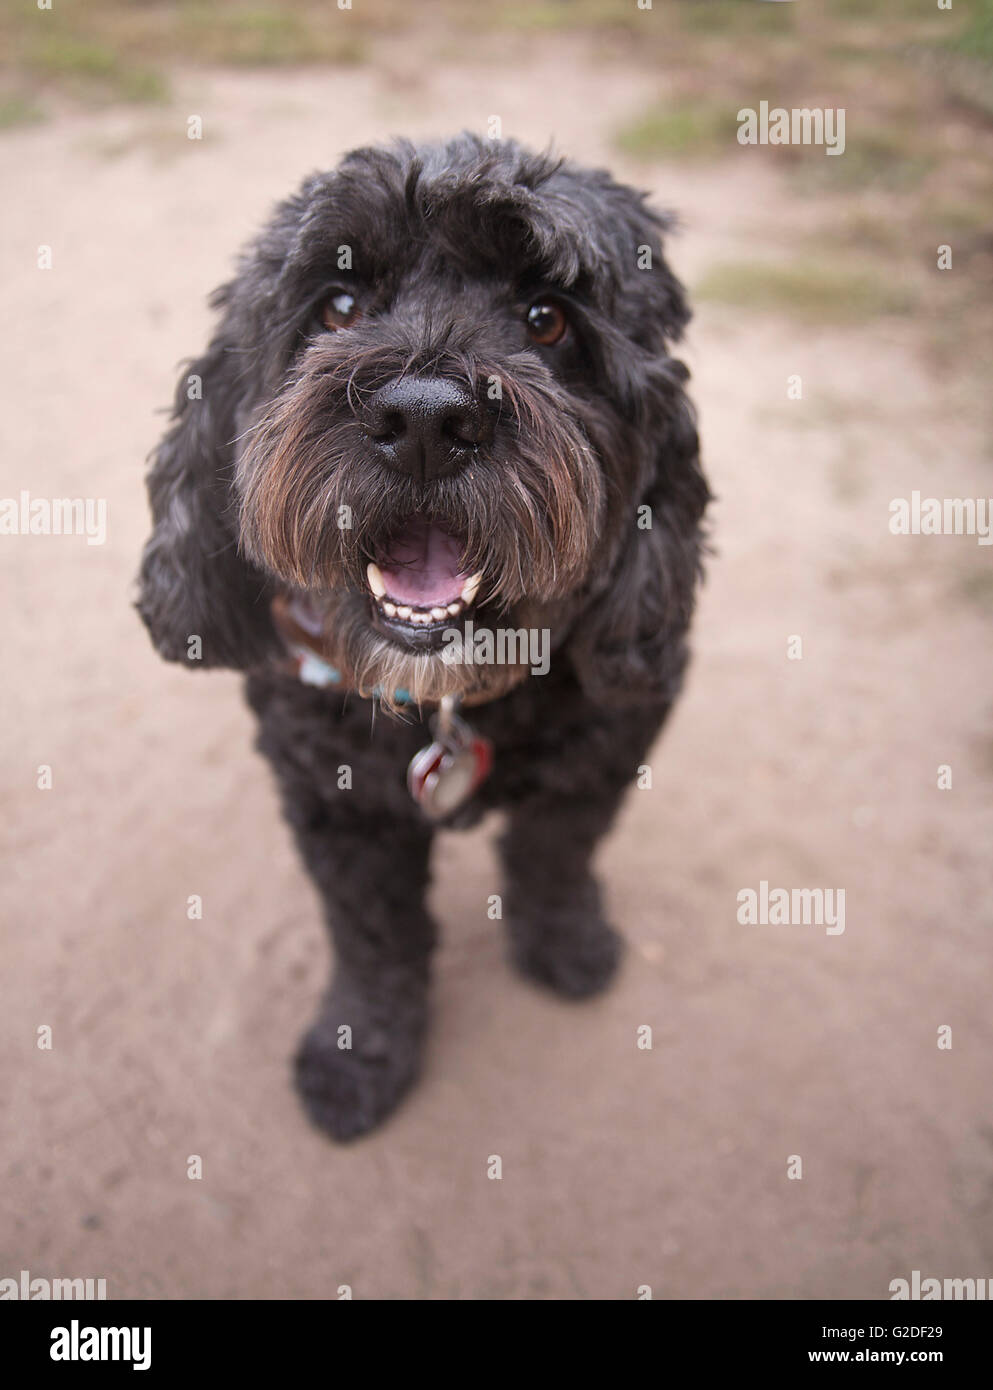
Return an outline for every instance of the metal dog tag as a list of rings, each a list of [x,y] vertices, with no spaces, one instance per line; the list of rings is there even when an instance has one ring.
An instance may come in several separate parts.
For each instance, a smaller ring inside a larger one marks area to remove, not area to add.
[[[429,819],[440,820],[451,814],[467,801],[489,774],[492,766],[492,743],[480,736],[455,713],[455,700],[447,696],[431,723],[433,741],[414,755],[408,767],[407,782],[411,795]]]

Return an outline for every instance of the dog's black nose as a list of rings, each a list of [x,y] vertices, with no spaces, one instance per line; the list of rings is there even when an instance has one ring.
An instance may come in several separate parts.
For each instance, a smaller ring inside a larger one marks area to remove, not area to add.
[[[475,448],[489,438],[489,419],[472,394],[457,382],[440,378],[407,378],[398,380],[381,389],[368,401],[362,414],[362,426],[382,462],[423,482],[453,474],[468,462]]]

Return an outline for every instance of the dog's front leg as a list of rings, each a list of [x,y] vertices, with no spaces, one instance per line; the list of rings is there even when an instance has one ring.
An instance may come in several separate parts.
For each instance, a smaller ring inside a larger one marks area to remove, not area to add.
[[[507,928],[512,960],[524,974],[568,997],[583,998],[605,987],[615,972],[621,952],[621,940],[603,916],[599,888],[590,866],[596,845],[609,826],[622,796],[620,789],[596,797],[539,795],[512,809],[500,846],[504,865]]]
[[[324,900],[337,960],[331,986],[314,1024],[303,1039],[295,1061],[298,1088],[312,1121],[338,1140],[352,1139],[374,1127],[394,1108],[417,1075],[426,1030],[429,962],[436,931],[424,906],[432,831],[419,821],[337,805],[294,825],[299,848]]]

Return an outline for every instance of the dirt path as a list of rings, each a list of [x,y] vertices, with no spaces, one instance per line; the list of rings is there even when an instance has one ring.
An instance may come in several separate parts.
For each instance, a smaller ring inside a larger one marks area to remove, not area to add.
[[[5,212],[2,494],[105,496],[110,530],[101,548],[76,538],[2,537],[5,938],[0,1036],[8,1108],[0,1152],[0,1273],[106,1277],[112,1297],[333,1297],[344,1283],[359,1297],[629,1298],[644,1283],[659,1297],[883,1297],[896,1276],[992,1276],[989,960],[992,743],[988,596],[991,552],[968,537],[891,537],[888,502],[916,488],[942,496],[990,496],[989,461],[974,400],[926,366],[910,322],[824,330],[701,304],[688,350],[703,427],[719,548],[700,609],[692,684],[655,762],[654,790],[635,792],[601,860],[615,916],[633,945],[618,988],[591,1007],[557,1005],[509,976],[485,904],[496,877],[486,831],[443,840],[434,895],[442,927],[435,1036],[424,1085],[387,1129],[356,1149],[336,1150],[307,1128],[288,1082],[288,1057],[322,987],[327,960],[314,899],[289,844],[232,675],[195,678],[157,662],[125,600],[146,524],[141,461],[157,434],[178,361],[204,340],[204,298],[271,200],[349,146],[392,133],[442,133],[501,113],[506,131],[625,171],[684,214],[672,261],[690,282],[746,245],[782,243],[811,209],[751,168],[641,170],[612,158],[605,132],[656,90],[653,78],[598,66],[582,49],[501,71],[491,64],[424,72],[397,44],[375,72],[187,75],[167,111],[81,115],[3,137],[0,184],[19,191]],[[771,884],[845,888],[846,932],[737,924],[737,892]],[[204,116],[204,142],[185,140],[187,113]],[[53,270],[34,269],[38,244],[53,246]],[[503,1156],[503,1181],[486,1180],[487,1155]],[[786,1179],[788,1155],[803,1157],[803,1181]],[[203,895],[203,921],[185,917],[191,893]],[[786,377],[799,373],[805,398],[787,400]],[[54,769],[51,791],[35,789],[38,765]],[[938,765],[952,766],[953,790],[937,790]],[[203,1181],[186,1178],[190,1154],[203,1157]],[[655,1030],[651,1052],[635,1045],[640,1024]],[[803,660],[787,660],[789,636],[803,637]],[[35,1046],[40,1025],[53,1028],[51,1051]],[[948,1024],[954,1047],[937,1050],[937,1028]]]

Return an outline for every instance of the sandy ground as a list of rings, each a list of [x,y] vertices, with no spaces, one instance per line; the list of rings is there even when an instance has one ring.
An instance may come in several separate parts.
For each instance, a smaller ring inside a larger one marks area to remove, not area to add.
[[[606,131],[658,90],[652,77],[593,69],[578,49],[551,67],[486,63],[424,72],[397,46],[374,72],[186,74],[168,111],[78,114],[0,141],[0,183],[17,193],[5,207],[2,495],[106,497],[108,539],[0,538],[3,593],[3,977],[0,1017],[5,1117],[0,1155],[0,1274],[106,1277],[110,1297],[334,1297],[346,1283],[359,1298],[630,1298],[646,1283],[657,1297],[884,1297],[896,1276],[993,1276],[990,964],[993,743],[989,623],[979,604],[993,554],[970,537],[900,538],[887,533],[888,502],[917,488],[943,496],[989,496],[989,458],[974,394],[928,369],[910,322],[827,330],[701,305],[688,346],[713,488],[716,555],[701,604],[691,685],[654,762],[654,789],[634,792],[601,860],[614,916],[632,944],[617,988],[591,1006],[560,1005],[511,976],[484,906],[496,882],[489,827],[441,840],[433,898],[445,937],[437,968],[435,1031],[423,1085],[389,1125],[359,1146],[339,1150],[307,1127],[289,1083],[289,1057],[324,985],[328,959],[314,895],[295,859],[233,675],[194,676],[159,664],[129,606],[129,586],[146,526],[142,460],[156,438],[179,360],[204,342],[207,294],[273,198],[351,145],[391,133],[445,133],[501,112],[506,132],[607,162]],[[643,170],[611,160],[685,218],[671,258],[691,284],[711,262],[784,241],[815,209],[791,199],[759,164]],[[783,887],[844,887],[847,930],[738,925],[736,893],[764,879]],[[205,140],[185,139],[187,113],[204,116]],[[53,246],[53,270],[34,268],[38,244]],[[786,376],[803,376],[804,400],[787,400]],[[192,893],[204,898],[202,922],[185,916]],[[787,1180],[788,1156],[802,1156],[803,1180]],[[486,1178],[490,1154],[503,1157],[502,1181]],[[803,637],[803,660],[787,660],[789,636]],[[36,789],[39,765],[52,766],[53,789]],[[652,1051],[636,1047],[641,1024],[655,1030]],[[937,789],[939,764],[952,766],[953,789]],[[952,1026],[953,1049],[937,1049],[938,1026]],[[187,1179],[190,1154],[202,1156],[203,1180]],[[35,1045],[42,1024],[54,1030],[51,1051]]]

